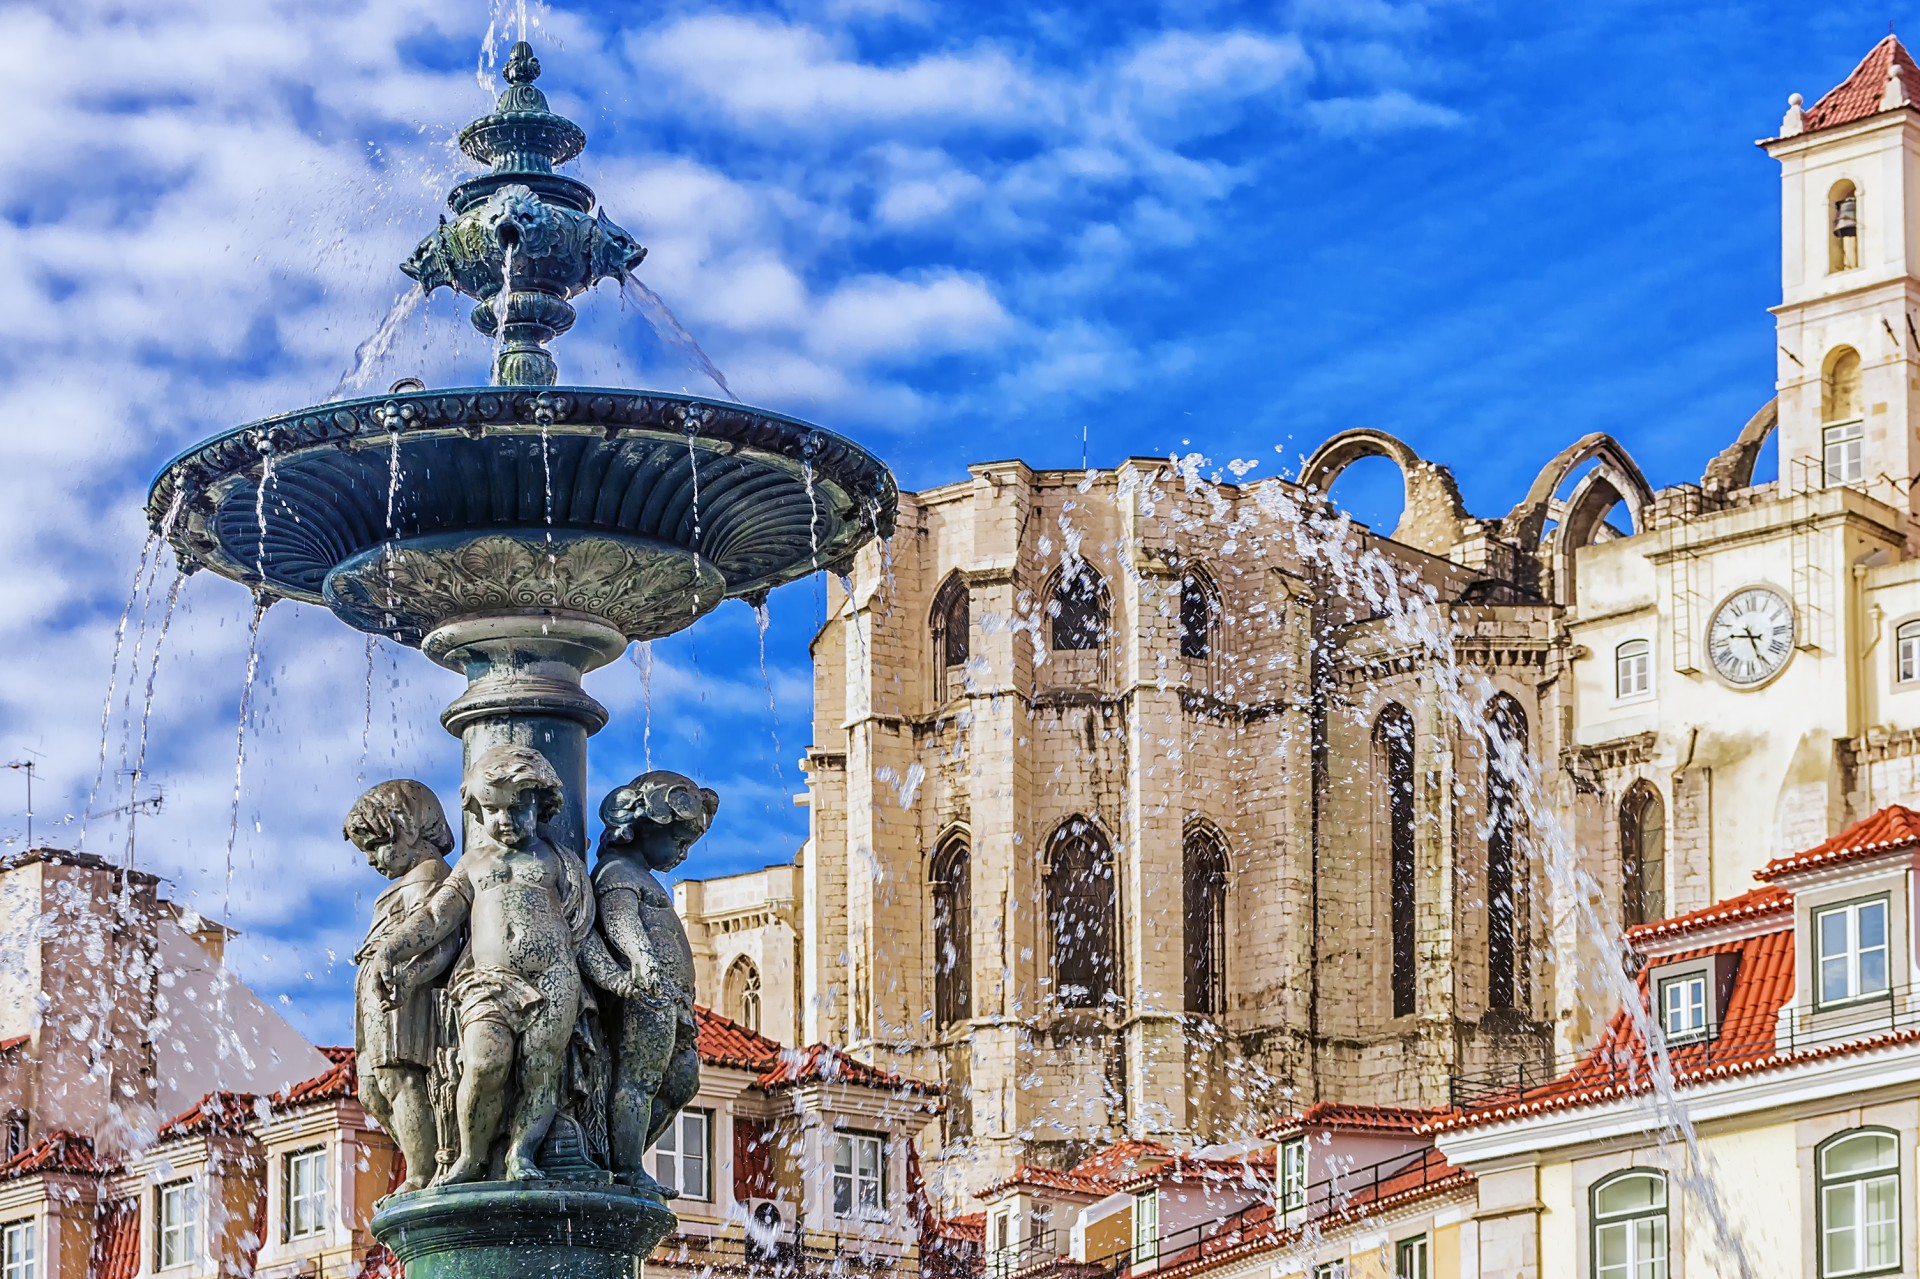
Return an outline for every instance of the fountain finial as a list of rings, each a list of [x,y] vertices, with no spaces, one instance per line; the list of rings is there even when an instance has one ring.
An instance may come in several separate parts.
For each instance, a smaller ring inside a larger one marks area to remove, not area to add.
[[[401,268],[429,294],[445,286],[478,301],[469,318],[480,333],[499,339],[491,380],[497,385],[553,385],[558,371],[546,345],[575,322],[568,300],[603,279],[623,280],[645,257],[645,249],[597,209],[591,187],[554,169],[581,154],[586,135],[575,123],[551,111],[544,93],[534,85],[542,67],[525,40],[514,43],[503,71],[507,84],[492,112],[470,123],[459,135],[460,149],[490,170],[456,185],[447,198],[454,220],[444,219]]]

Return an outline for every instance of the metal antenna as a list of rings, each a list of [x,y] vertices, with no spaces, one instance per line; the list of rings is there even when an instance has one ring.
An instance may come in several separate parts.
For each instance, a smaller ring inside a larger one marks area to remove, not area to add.
[[[9,762],[8,769],[24,771],[26,783],[26,847],[30,850],[33,846],[32,824],[33,820],[33,780],[37,765],[32,759]]]

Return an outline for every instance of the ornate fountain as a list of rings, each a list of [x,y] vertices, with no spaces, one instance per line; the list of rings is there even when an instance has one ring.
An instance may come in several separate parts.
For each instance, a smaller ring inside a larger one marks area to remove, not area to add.
[[[690,972],[679,974],[684,940],[651,875],[674,864],[710,822],[719,798],[675,774],[651,773],[605,797],[598,865],[586,879],[586,741],[608,718],[580,681],[628,646],[683,630],[731,596],[758,604],[772,588],[822,569],[844,572],[860,546],[891,533],[898,495],[887,467],[847,439],[782,415],[687,395],[562,385],[548,344],[573,324],[572,299],[604,279],[624,280],[646,252],[603,213],[587,185],[554,169],[583,150],[584,132],[548,109],[530,46],[513,47],[496,109],[462,130],[460,147],[488,170],[453,187],[446,216],[401,268],[429,293],[445,286],[474,299],[473,325],[497,341],[490,386],[432,389],[402,382],[389,394],[315,405],[241,426],[183,453],[154,480],[147,513],[187,571],[204,568],[248,586],[262,607],[281,598],[323,605],[352,627],[416,647],[469,681],[441,721],[463,743],[462,858],[448,868],[452,831],[435,797],[417,782],[386,782],[356,802],[346,832],[396,884],[379,901],[357,988],[363,1094],[409,1158],[407,1186],[384,1203],[373,1225],[417,1279],[569,1272],[625,1277],[675,1222],[639,1161],[647,1142],[689,1097]]]

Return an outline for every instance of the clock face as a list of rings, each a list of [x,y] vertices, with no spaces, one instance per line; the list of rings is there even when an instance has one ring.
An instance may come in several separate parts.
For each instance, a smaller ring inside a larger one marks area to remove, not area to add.
[[[1769,680],[1784,667],[1794,648],[1796,619],[1791,602],[1777,590],[1756,586],[1739,590],[1725,600],[1714,613],[1708,625],[1707,644],[1714,669],[1724,680],[1737,687],[1755,687]]]

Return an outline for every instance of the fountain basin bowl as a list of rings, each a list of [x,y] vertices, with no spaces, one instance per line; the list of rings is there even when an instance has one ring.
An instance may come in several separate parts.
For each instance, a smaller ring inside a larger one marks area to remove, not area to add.
[[[846,572],[861,545],[892,533],[898,493],[889,470],[857,444],[804,422],[732,403],[658,393],[574,387],[488,387],[408,391],[320,405],[248,424],[204,443],[168,464],[148,493],[149,522],[168,537],[184,570],[204,568],[247,585],[262,599],[288,598],[327,606],[353,626],[415,645],[436,626],[463,616],[547,607],[601,618],[631,639],[655,638],[688,625],[727,596],[758,602],[772,588],[819,569]]]
[[[568,1279],[633,1279],[644,1259],[677,1224],[674,1214],[657,1201],[620,1187],[551,1181],[483,1182],[392,1195],[380,1204],[371,1223],[372,1233],[395,1253],[409,1279],[519,1279],[528,1275],[564,1276]]]

